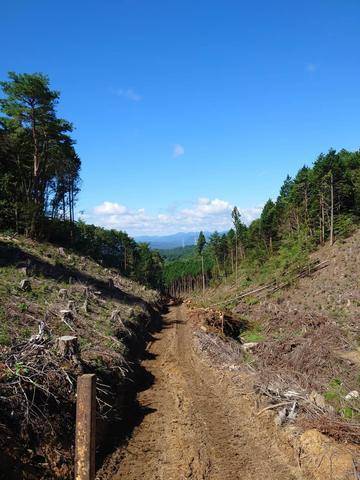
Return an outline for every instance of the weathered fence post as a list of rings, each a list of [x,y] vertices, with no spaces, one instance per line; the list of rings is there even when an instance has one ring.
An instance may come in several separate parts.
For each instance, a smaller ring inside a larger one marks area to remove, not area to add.
[[[95,480],[95,447],[96,425],[96,375],[92,374],[86,374],[78,377],[77,390],[76,425],[75,452],[75,480]]]

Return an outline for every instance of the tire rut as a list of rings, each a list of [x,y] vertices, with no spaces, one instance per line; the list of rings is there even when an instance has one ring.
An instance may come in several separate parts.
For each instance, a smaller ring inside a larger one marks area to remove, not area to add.
[[[164,318],[164,327],[148,348],[150,354],[148,359],[144,360],[142,366],[154,376],[154,383],[150,388],[138,394],[138,402],[149,412],[135,429],[127,445],[116,453],[115,468],[112,464],[112,472],[117,472],[101,478],[114,480],[253,480],[264,478],[271,480],[283,480],[300,479],[297,469],[279,447],[277,439],[263,428],[258,418],[253,415],[229,379],[219,379],[219,372],[201,363],[192,348],[192,327],[186,320],[184,307],[175,307]]]

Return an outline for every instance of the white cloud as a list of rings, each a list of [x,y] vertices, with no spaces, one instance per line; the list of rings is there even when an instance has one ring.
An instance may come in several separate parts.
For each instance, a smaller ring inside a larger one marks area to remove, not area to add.
[[[182,210],[182,213],[190,217],[205,218],[210,215],[220,215],[230,213],[232,209],[232,207],[229,202],[218,199],[211,200],[207,198],[199,198],[196,204],[189,209]]]
[[[98,215],[121,215],[127,212],[127,208],[124,206],[117,203],[113,203],[108,201],[104,201],[102,204],[94,208],[94,213]]]
[[[185,154],[185,150],[183,146],[179,144],[175,144],[173,148],[173,157],[176,158]]]
[[[120,204],[105,201],[100,205],[95,207],[92,214],[84,216],[88,222],[103,226],[109,228],[113,228],[127,231],[130,235],[149,234],[170,234],[183,231],[187,232],[203,230],[210,231],[224,231],[232,227],[231,213],[233,206],[227,201],[220,199],[209,199],[201,196],[196,202],[192,202],[189,207],[185,208],[173,207],[165,212],[153,214],[148,212],[143,208],[132,210]],[[245,223],[249,223],[260,215],[262,207],[254,207],[250,208],[238,208]]]
[[[135,91],[131,88],[127,88],[129,89],[118,89],[114,91],[115,95],[126,98],[127,99],[136,102],[138,102],[142,100],[142,96],[140,95]]]

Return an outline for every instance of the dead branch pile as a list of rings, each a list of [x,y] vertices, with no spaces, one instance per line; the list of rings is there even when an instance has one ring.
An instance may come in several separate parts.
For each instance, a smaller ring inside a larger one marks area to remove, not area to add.
[[[332,415],[327,414],[319,415],[313,415],[311,414],[300,420],[300,425],[304,428],[314,428],[324,434],[334,438],[339,441],[343,441],[360,445],[360,424],[358,423],[346,421]]]
[[[202,352],[208,357],[212,364],[227,365],[225,366],[234,365],[239,365],[242,357],[242,352],[241,345],[233,339],[225,339],[214,333],[207,333],[201,330],[195,332],[195,347]]]
[[[2,358],[2,381],[0,385],[1,402],[5,407],[4,411],[11,412],[14,408],[17,416],[22,417],[26,424],[36,429],[39,425],[39,418],[43,422],[50,422],[47,414],[50,410],[57,411],[64,402],[74,398],[76,381],[76,373],[74,369],[65,369],[61,364],[61,360],[52,348],[53,342],[43,334],[31,337],[29,341],[18,344],[9,349]]]
[[[293,379],[274,374],[272,381],[267,384],[257,381],[255,385],[255,391],[268,399],[269,405],[258,412],[259,415],[268,410],[276,410],[277,414],[275,419],[276,423],[280,425],[288,421],[294,421],[300,414],[304,424],[305,420],[310,426],[309,420],[312,419],[328,418],[345,425],[348,422],[342,422],[335,415],[334,409],[326,403],[323,396],[313,390],[310,393],[299,384],[296,384]]]
[[[276,373],[286,379],[290,383],[299,384],[303,389],[310,390],[314,389],[321,390],[323,385],[328,383],[331,378],[335,378],[339,375],[341,363],[333,352],[342,345],[341,335],[337,326],[332,322],[327,321],[319,317],[319,322],[315,327],[315,320],[312,315],[313,324],[307,324],[305,333],[296,337],[290,336],[280,340],[273,338],[261,343],[256,347],[257,363],[262,373],[262,379],[266,384]],[[295,323],[293,329],[297,328]]]

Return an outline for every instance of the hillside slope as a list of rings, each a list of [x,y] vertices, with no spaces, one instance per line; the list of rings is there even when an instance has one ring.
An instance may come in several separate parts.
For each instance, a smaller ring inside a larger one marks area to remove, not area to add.
[[[73,478],[74,430],[76,378],[79,374],[93,372],[98,374],[98,439],[105,454],[109,444],[104,441],[110,424],[121,421],[124,406],[132,394],[132,379],[137,367],[136,358],[146,339],[147,332],[160,307],[160,297],[157,293],[121,276],[114,270],[106,269],[92,260],[49,244],[40,244],[21,237],[8,238],[3,235],[0,239],[0,473],[0,479],[36,479]],[[100,449],[98,458],[103,457]]]
[[[199,294],[192,297],[192,305],[206,307],[205,314],[224,311],[238,322],[241,341],[244,345],[244,360],[255,374],[255,387],[274,403],[292,400],[297,401],[297,424],[306,427],[314,427],[324,433],[342,441],[360,443],[360,320],[360,231],[333,246],[325,245],[312,254],[308,261],[308,265],[317,265],[314,269],[302,270],[301,278],[283,276],[276,272],[260,284],[252,283],[250,279],[239,278],[239,285],[246,284],[246,288],[229,283],[209,289],[204,296]],[[299,400],[300,396],[313,403],[315,408],[309,408]],[[267,283],[270,288],[263,288]],[[292,397],[289,392],[296,393]]]

